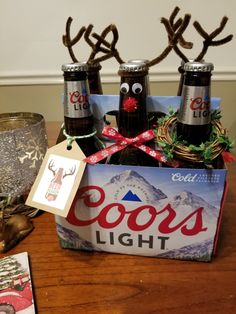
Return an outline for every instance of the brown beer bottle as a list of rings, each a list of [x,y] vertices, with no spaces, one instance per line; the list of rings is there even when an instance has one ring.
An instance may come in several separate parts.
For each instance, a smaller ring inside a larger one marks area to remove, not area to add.
[[[89,91],[87,75],[87,65],[83,63],[70,63],[62,65],[62,70],[64,73],[64,134],[66,138],[74,137],[77,143],[85,155],[88,156],[102,149],[103,145],[101,141],[96,137],[96,131],[94,127],[94,121],[89,102]]]
[[[118,132],[123,136],[129,138],[135,137],[145,131],[149,128],[146,104],[147,89],[146,86],[146,76],[148,72],[148,68],[145,64],[129,63],[124,63],[120,65],[118,73],[121,77],[118,119]],[[111,164],[135,165],[146,166],[158,166],[158,161],[153,158],[134,146],[129,145],[124,149],[112,155],[111,156],[108,162]],[[154,142],[150,141],[149,143],[144,143],[145,145],[155,147]]]
[[[177,135],[179,139],[186,141],[190,144],[199,145],[208,140],[211,132],[211,96],[210,92],[211,82],[211,72],[213,69],[213,63],[197,62],[185,62],[184,69],[184,79],[181,102],[177,117]]]

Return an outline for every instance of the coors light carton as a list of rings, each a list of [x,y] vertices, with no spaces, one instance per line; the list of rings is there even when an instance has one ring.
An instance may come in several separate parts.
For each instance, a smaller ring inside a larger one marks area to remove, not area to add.
[[[99,164],[95,165],[88,165],[76,196],[67,218],[56,216],[58,236],[62,247],[82,250],[99,251],[167,258],[186,259],[204,261],[210,261],[216,244],[225,187],[226,170],[222,169],[213,170],[201,169],[155,168],[149,167],[106,165]]]

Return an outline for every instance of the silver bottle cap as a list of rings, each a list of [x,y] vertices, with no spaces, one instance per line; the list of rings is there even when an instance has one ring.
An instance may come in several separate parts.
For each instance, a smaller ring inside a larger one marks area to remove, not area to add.
[[[127,62],[129,63],[124,63],[120,64],[119,71],[123,71],[132,73],[136,72],[140,72],[147,71],[148,69],[147,65],[144,63],[139,63]]]
[[[79,63],[71,63],[63,64],[61,68],[63,72],[80,72],[85,71],[85,73],[88,69],[88,65],[87,64],[82,62],[77,62]]]
[[[198,62],[194,61],[192,62],[188,62],[184,64],[184,69],[185,71],[194,72],[209,72],[213,71],[214,67],[215,66],[211,63],[205,62]]]

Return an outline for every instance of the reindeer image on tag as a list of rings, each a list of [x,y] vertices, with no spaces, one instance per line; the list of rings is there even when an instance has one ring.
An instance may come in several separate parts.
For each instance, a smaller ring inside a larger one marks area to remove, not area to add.
[[[53,160],[50,160],[49,165],[48,163],[48,168],[53,174],[53,178],[50,183],[46,193],[45,196],[45,198],[49,201],[55,201],[60,191],[62,184],[63,179],[67,176],[75,175],[74,174],[76,170],[76,166],[73,166],[68,172],[64,171],[64,168],[60,167],[58,169],[54,169],[55,165]]]

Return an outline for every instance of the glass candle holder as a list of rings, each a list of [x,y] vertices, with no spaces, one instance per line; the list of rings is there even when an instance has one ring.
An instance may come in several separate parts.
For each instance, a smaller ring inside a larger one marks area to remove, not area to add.
[[[44,117],[38,113],[24,112],[17,112],[13,113],[6,113],[0,114],[0,190],[0,194],[15,197],[21,195],[27,195],[35,179],[40,167],[48,146]]]

